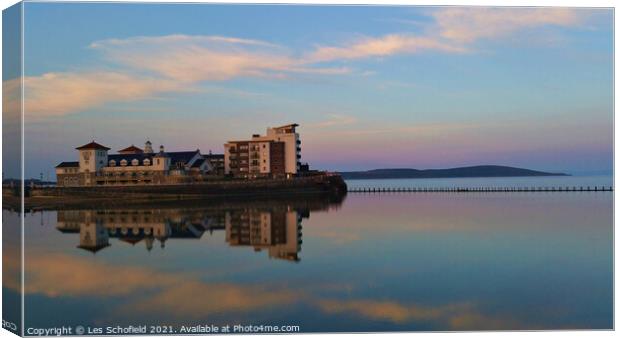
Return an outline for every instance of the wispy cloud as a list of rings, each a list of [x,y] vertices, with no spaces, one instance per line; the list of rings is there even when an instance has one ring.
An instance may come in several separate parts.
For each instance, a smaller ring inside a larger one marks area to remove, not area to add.
[[[94,41],[88,46],[93,50],[98,51],[107,70],[90,69],[67,72],[52,72],[25,78],[25,110],[29,118],[42,118],[59,116],[87,110],[111,102],[122,102],[139,100],[163,93],[192,90],[200,83],[224,81],[242,77],[255,77],[269,79],[280,79],[303,75],[332,76],[352,73],[351,68],[329,65],[325,63],[373,58],[383,58],[399,54],[414,54],[424,52],[457,53],[471,52],[475,41],[502,38],[522,30],[547,26],[567,27],[582,24],[590,11],[567,8],[471,8],[452,7],[439,9],[428,13],[429,19],[421,33],[402,32],[376,36],[367,36],[340,44],[322,45],[306,50],[292,51],[286,47],[265,41],[237,37],[175,34],[160,36],[144,36]],[[17,98],[19,93],[19,78],[3,82],[9,94],[3,103],[8,108],[18,108]],[[361,77],[371,73],[359,72]]]
[[[238,77],[280,77],[284,73],[342,74],[350,71],[345,68],[320,68],[308,66],[308,63],[293,57],[286,48],[267,42],[227,37],[211,36],[170,35],[166,36],[103,40],[92,43],[91,48],[101,51],[107,58],[121,64],[132,68],[150,71],[181,82],[222,81]]]
[[[308,128],[325,128],[337,126],[350,125],[355,123],[359,120],[356,117],[347,115],[337,114],[328,114],[327,119],[319,122],[307,125]]]
[[[24,110],[28,120],[67,115],[65,114],[82,111],[108,102],[131,101],[143,99],[158,93],[183,90],[177,82],[159,78],[135,76],[118,72],[105,72],[81,72],[47,73],[40,76],[29,76],[24,78]],[[19,78],[6,82],[10,87],[14,81],[19,83]]]
[[[461,53],[466,51],[465,47],[452,44],[430,37],[417,36],[404,34],[392,34],[379,37],[367,37],[343,46],[321,46],[307,56],[308,62],[324,62],[347,59],[356,59],[372,57],[380,57],[404,53],[410,54],[430,50],[454,53]]]
[[[320,46],[306,57],[309,62],[326,62],[338,60],[347,60],[374,57],[384,57],[397,54],[412,54],[429,51],[448,53],[462,53],[471,51],[471,43],[481,39],[500,38],[517,32],[524,29],[538,28],[544,26],[560,26],[565,27],[581,24],[588,15],[587,11],[570,8],[489,8],[456,7],[439,9],[430,13],[433,21],[427,23],[423,34],[399,33],[390,34],[378,37],[366,37],[337,46]],[[418,26],[422,22],[415,21]]]
[[[517,32],[521,30],[547,26],[574,26],[582,23],[589,11],[572,8],[502,8],[454,7],[440,9],[431,14],[435,21],[435,25],[439,36],[445,39],[461,43],[470,43],[480,39],[500,38]]]

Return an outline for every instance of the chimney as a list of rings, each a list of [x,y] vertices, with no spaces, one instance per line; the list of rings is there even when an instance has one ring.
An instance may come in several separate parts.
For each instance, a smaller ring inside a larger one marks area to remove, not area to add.
[[[162,154],[164,151],[164,146],[162,145],[160,145],[159,150]]]

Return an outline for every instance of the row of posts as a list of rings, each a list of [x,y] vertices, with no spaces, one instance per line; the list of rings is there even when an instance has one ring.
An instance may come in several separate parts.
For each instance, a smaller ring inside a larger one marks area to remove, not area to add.
[[[613,187],[597,186],[578,187],[572,186],[574,187],[481,187],[461,188],[457,187],[451,188],[426,188],[412,187],[390,188],[386,187],[380,188],[350,188],[347,192],[358,193],[372,193],[395,192],[466,192],[583,192],[598,192],[613,191]]]

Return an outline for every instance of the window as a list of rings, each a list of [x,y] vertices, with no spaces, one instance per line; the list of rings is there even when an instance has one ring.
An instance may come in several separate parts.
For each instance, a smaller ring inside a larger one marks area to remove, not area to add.
[[[133,159],[131,163],[133,167],[134,166],[140,165],[139,164],[139,160],[135,159]]]
[[[116,166],[116,161],[114,160],[110,160],[109,162],[109,166],[113,167]]]
[[[123,161],[122,159],[120,163],[121,165],[122,166],[126,166],[127,164],[127,160],[123,159]]]
[[[150,159],[146,158],[148,159],[144,159],[143,163],[145,166],[149,166],[151,163],[150,164]]]

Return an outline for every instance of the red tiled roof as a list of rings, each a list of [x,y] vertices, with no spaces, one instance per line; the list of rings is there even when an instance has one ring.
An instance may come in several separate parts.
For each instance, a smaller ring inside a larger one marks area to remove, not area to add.
[[[104,146],[95,142],[96,141],[93,141],[80,147],[75,148],[78,150],[96,149],[109,150],[111,149],[109,148]]]
[[[124,149],[118,151],[119,153],[122,152],[138,152],[142,153],[143,151],[143,150],[133,145],[131,145],[131,146]]]

